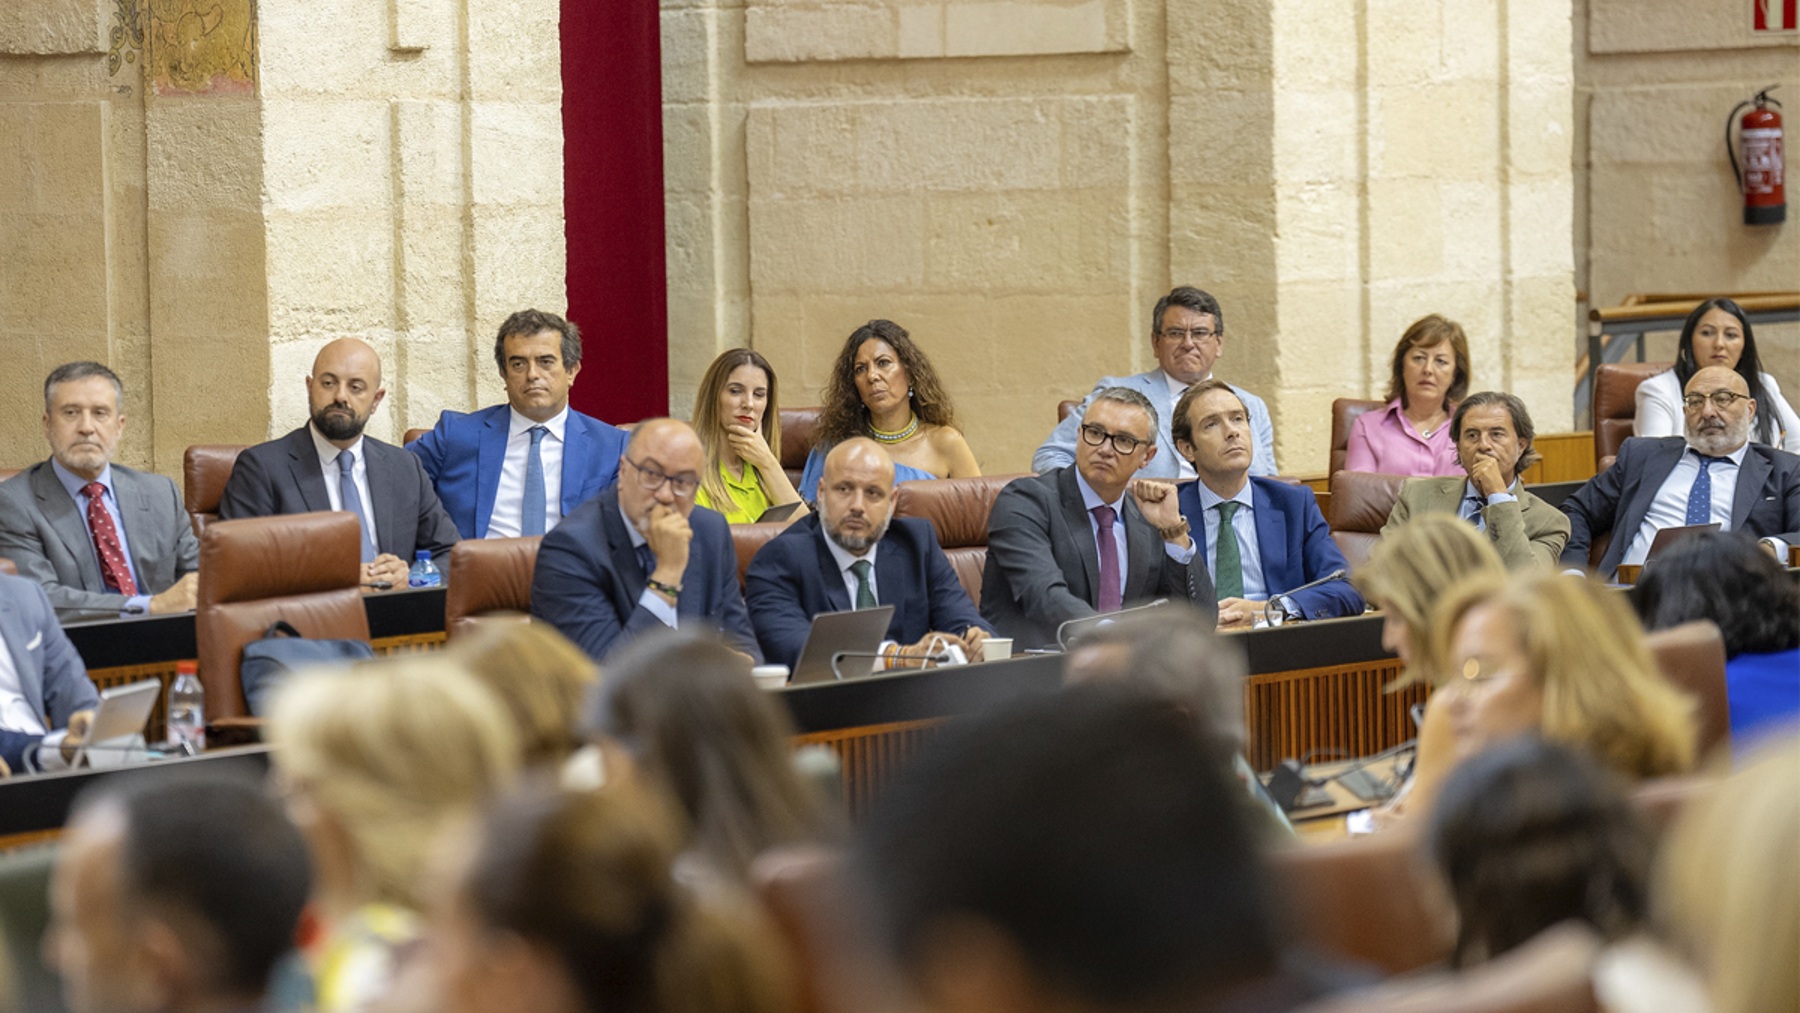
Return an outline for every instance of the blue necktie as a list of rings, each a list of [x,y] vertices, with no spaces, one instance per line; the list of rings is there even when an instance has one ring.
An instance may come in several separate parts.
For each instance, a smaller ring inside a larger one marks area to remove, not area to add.
[[[1484,503],[1480,496],[1468,496],[1464,501],[1466,513],[1465,518],[1476,527],[1478,531],[1485,531],[1485,520],[1482,510]]]
[[[636,547],[636,555],[646,581],[654,572],[656,565],[654,553],[647,542]]]
[[[340,501],[343,509],[353,514],[357,519],[361,535],[360,553],[362,562],[371,562],[377,554],[369,533],[359,492],[353,477],[355,458],[350,450],[342,450],[337,457],[340,481]]]
[[[540,445],[548,431],[546,427],[540,425],[529,428],[530,444],[526,464],[522,505],[521,533],[525,536],[537,536],[545,533],[546,517],[546,491]]]
[[[1685,523],[1689,525],[1710,524],[1712,512],[1712,484],[1710,476],[1710,465],[1726,459],[1699,454],[1695,452],[1700,464],[1700,470],[1689,491]]]

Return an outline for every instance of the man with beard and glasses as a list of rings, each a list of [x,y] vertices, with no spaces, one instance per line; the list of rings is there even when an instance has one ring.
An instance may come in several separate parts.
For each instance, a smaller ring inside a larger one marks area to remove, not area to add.
[[[723,515],[694,503],[706,457],[697,436],[687,422],[661,417],[639,423],[626,447],[616,481],[568,516],[540,544],[531,591],[531,615],[551,625],[598,662],[639,635],[667,628],[712,628],[757,664],[761,661],[738,582],[732,537]]]
[[[385,395],[380,359],[372,347],[354,337],[334,340],[319,351],[306,382],[311,416],[309,423],[278,439],[249,448],[240,455],[219,503],[222,520],[342,509],[358,516],[362,530],[362,580],[365,591],[407,587],[408,567],[419,550],[441,558],[458,539],[457,530],[439,500],[419,459],[405,450],[364,435],[366,423]]]
[[[1751,533],[1785,561],[1788,545],[1800,538],[1800,456],[1748,441],[1757,408],[1742,376],[1726,366],[1710,366],[1697,371],[1684,389],[1685,437],[1628,438],[1611,468],[1589,481],[1562,505],[1573,531],[1560,560],[1567,567],[1586,567],[1592,541],[1608,534],[1613,536],[1596,570],[1610,577],[1621,564],[1642,564],[1657,532],[1665,528],[1717,522],[1723,530]]]
[[[895,476],[894,462],[875,441],[859,437],[840,442],[825,458],[816,511],[798,520],[757,552],[746,574],[746,593],[751,617],[766,658],[772,663],[794,665],[808,637],[812,619],[816,614],[891,605],[896,608],[881,650],[891,667],[914,664],[938,645],[957,644],[971,661],[982,660],[982,644],[992,632],[959,582],[927,519],[892,517]]]

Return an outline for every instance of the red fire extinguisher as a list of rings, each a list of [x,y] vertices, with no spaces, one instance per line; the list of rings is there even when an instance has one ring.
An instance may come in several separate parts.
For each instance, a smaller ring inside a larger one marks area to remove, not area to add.
[[[1733,109],[1726,127],[1726,148],[1744,200],[1744,222],[1748,225],[1780,224],[1786,217],[1782,116],[1772,106],[1779,108],[1781,104],[1768,95],[1777,86],[1771,85]],[[1738,124],[1742,155],[1741,170],[1737,152],[1732,142],[1731,129],[1738,112],[1753,105]]]

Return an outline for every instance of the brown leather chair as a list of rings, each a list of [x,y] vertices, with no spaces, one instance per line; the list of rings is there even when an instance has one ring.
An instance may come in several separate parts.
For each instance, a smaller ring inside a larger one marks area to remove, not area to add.
[[[896,487],[894,510],[896,516],[921,517],[930,521],[957,577],[976,606],[980,606],[980,592],[987,553],[988,518],[995,499],[1006,485],[1025,475],[1011,474],[962,478],[924,480],[902,483]]]
[[[0,482],[14,477],[20,473],[20,469],[0,469]]]
[[[470,539],[455,543],[449,555],[445,602],[447,636],[452,639],[474,627],[480,616],[492,613],[517,613],[521,619],[528,617],[536,557],[542,536],[506,538]]]
[[[1707,620],[1698,620],[1651,633],[1645,639],[1664,677],[1696,699],[1697,745],[1702,756],[1731,739],[1725,670],[1726,653],[1722,635],[1716,625]]]
[[[1672,362],[1602,363],[1596,373],[1594,391],[1594,452],[1597,465],[1596,472],[1606,470],[1598,463],[1604,458],[1616,455],[1622,442],[1632,434],[1635,417],[1635,395],[1637,387],[1645,380],[1672,367]]]
[[[200,539],[200,565],[195,626],[200,677],[205,691],[208,720],[239,717],[247,713],[240,677],[243,648],[278,620],[285,620],[308,638],[371,639],[360,587],[360,527],[355,516],[344,512],[320,512],[211,522]]]
[[[234,468],[238,455],[245,449],[245,445],[203,445],[189,445],[184,452],[184,501],[196,537],[202,536],[208,524],[218,519],[218,510],[224,488]]]
[[[408,428],[403,435],[403,446],[414,442],[431,431],[427,428]]]
[[[1359,417],[1369,411],[1384,408],[1386,402],[1373,400],[1344,398],[1338,398],[1332,402],[1332,421],[1328,474],[1333,474],[1345,468],[1347,457],[1347,443],[1353,425]]]
[[[1337,471],[1330,478],[1329,520],[1333,536],[1353,572],[1364,563],[1379,540],[1380,533],[1397,501],[1405,476],[1366,472]]]
[[[1368,963],[1391,975],[1415,970],[1447,959],[1453,942],[1453,916],[1444,900],[1426,892],[1420,872],[1420,844],[1412,828],[1397,826],[1381,834],[1320,844],[1296,843],[1273,851],[1271,881],[1277,884],[1292,936],[1308,948],[1335,958]]]
[[[747,570],[757,551],[789,526],[790,521],[731,524],[730,529],[737,558],[737,575],[742,589]]]
[[[801,407],[797,408],[782,408],[779,413],[781,428],[781,463],[789,478],[797,487],[807,458],[817,441],[817,427],[821,409],[817,407]]]
[[[1058,402],[1057,409],[1057,422],[1059,424],[1075,411],[1083,403],[1078,399],[1066,399]]]

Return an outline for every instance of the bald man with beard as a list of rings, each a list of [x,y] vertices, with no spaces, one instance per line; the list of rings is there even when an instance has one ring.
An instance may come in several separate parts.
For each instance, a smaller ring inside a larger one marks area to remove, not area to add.
[[[1560,560],[1567,567],[1586,567],[1592,541],[1610,533],[1613,537],[1596,570],[1605,577],[1614,574],[1621,563],[1641,565],[1658,530],[1692,524],[1719,523],[1722,530],[1751,533],[1785,561],[1788,546],[1800,539],[1800,456],[1749,441],[1757,407],[1743,378],[1729,367],[1710,366],[1697,371],[1684,389],[1684,437],[1628,438],[1612,466],[1579,489],[1562,505],[1573,530]]]
[[[366,590],[406,587],[409,567],[417,551],[428,551],[435,559],[444,556],[459,538],[454,524],[444,510],[418,457],[364,434],[365,426],[385,396],[381,363],[375,350],[357,338],[336,339],[320,350],[306,384],[311,415],[309,423],[278,439],[246,449],[239,457],[219,503],[221,519],[342,510],[358,515],[362,528],[362,579]]]

